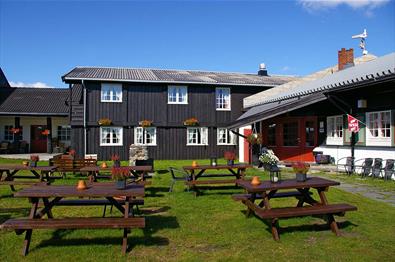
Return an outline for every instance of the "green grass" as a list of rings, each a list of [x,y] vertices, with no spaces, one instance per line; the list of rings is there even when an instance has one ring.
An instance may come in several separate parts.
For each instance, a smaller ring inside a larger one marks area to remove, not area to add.
[[[347,193],[333,187],[326,193],[330,203],[349,203],[358,207],[358,211],[347,213],[345,217],[337,217],[343,237],[336,237],[321,219],[310,217],[280,220],[280,242],[274,242],[265,222],[255,217],[246,218],[244,214],[245,206],[231,199],[231,194],[243,192],[240,188],[230,187],[220,189],[215,187],[204,189],[202,195],[196,198],[191,192],[186,192],[182,183],[177,183],[173,193],[167,193],[171,175],[167,172],[167,167],[189,165],[192,161],[175,161],[155,161],[156,172],[151,185],[146,188],[145,205],[140,208],[146,220],[146,228],[133,230],[128,239],[133,248],[125,258],[121,254],[122,230],[34,230],[30,250],[26,259],[20,255],[24,236],[9,232],[0,232],[0,261],[95,261],[124,261],[128,260],[147,261],[308,261],[391,261],[395,252],[395,208],[389,205],[371,200],[356,194]],[[30,206],[27,199],[13,198],[9,187],[1,186],[0,191],[0,222],[12,217],[27,216]],[[67,216],[102,215],[103,207],[74,208],[70,207],[55,207],[54,217]],[[297,204],[295,199],[276,199],[271,202],[273,206],[291,206]],[[54,184],[76,184],[79,176],[68,175],[66,179],[58,180]],[[268,174],[255,170],[249,170],[247,176],[259,175],[264,179],[268,179]],[[199,161],[199,164],[208,163],[208,161]]]

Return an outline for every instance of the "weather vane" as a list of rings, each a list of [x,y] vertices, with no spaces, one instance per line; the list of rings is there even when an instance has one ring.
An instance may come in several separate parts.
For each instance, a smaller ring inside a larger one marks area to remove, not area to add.
[[[362,34],[355,35],[351,37],[354,39],[360,38],[361,40],[359,45],[362,50],[363,50],[362,53],[363,55],[367,55],[368,53],[367,49],[366,51],[366,46],[365,39],[368,37],[366,29],[365,28]]]

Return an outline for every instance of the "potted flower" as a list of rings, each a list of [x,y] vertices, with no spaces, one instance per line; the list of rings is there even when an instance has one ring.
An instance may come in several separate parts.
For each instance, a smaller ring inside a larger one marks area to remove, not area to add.
[[[32,167],[36,167],[37,165],[38,160],[39,162],[39,156],[37,155],[31,155],[30,158],[31,162],[30,160],[30,166]]]
[[[70,149],[68,153],[74,160],[76,154],[76,150],[72,149]]]
[[[21,132],[21,128],[11,128],[11,132],[14,134],[19,134],[17,133]]]
[[[236,160],[236,156],[235,152],[230,151],[225,151],[224,156],[224,157],[227,161],[228,166],[229,165],[233,165],[234,163],[235,158]]]
[[[113,167],[111,170],[112,179],[115,180],[115,185],[117,189],[124,189],[126,186],[126,178],[129,177],[129,170],[125,168],[119,167]]]
[[[118,167],[122,166],[120,164],[120,156],[118,154],[114,154],[111,156],[111,160],[113,161],[113,167]]]
[[[41,133],[42,135],[47,136],[50,134],[50,130],[48,129],[44,129]]]
[[[197,126],[199,123],[197,118],[193,117],[188,119],[187,118],[184,122],[184,125],[187,126]]]
[[[270,171],[272,167],[273,167],[277,165],[279,161],[279,159],[274,153],[272,150],[268,149],[266,152],[261,155],[260,154],[259,161],[262,162],[265,169],[266,170]]]
[[[108,126],[112,124],[112,123],[111,119],[107,118],[102,118],[98,120],[98,124],[101,126]]]
[[[293,163],[292,166],[293,169],[296,174],[296,179],[298,182],[302,182],[306,181],[307,177],[307,173],[310,167],[311,166],[307,163],[298,161]]]
[[[148,127],[152,126],[153,121],[149,120],[141,120],[143,121],[139,121],[139,125],[142,127]]]
[[[246,137],[247,142],[252,145],[258,144],[262,144],[262,135],[260,134],[251,134]]]

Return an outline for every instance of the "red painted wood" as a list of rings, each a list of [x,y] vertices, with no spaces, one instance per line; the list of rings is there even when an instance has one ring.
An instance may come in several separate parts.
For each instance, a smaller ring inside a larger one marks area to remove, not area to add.
[[[47,152],[47,137],[41,134],[46,128],[46,126],[42,125],[32,125],[31,128],[31,141],[30,152],[35,153],[43,153]]]
[[[251,163],[250,150],[248,141],[245,138],[244,140],[244,162]],[[250,129],[244,129],[244,135],[247,136],[251,134],[252,134],[252,130]]]

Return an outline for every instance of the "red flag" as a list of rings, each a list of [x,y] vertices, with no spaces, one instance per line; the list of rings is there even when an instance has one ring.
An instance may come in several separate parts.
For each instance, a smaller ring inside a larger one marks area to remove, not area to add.
[[[348,115],[348,130],[351,132],[359,132],[359,123],[358,119],[357,119],[350,115]]]

